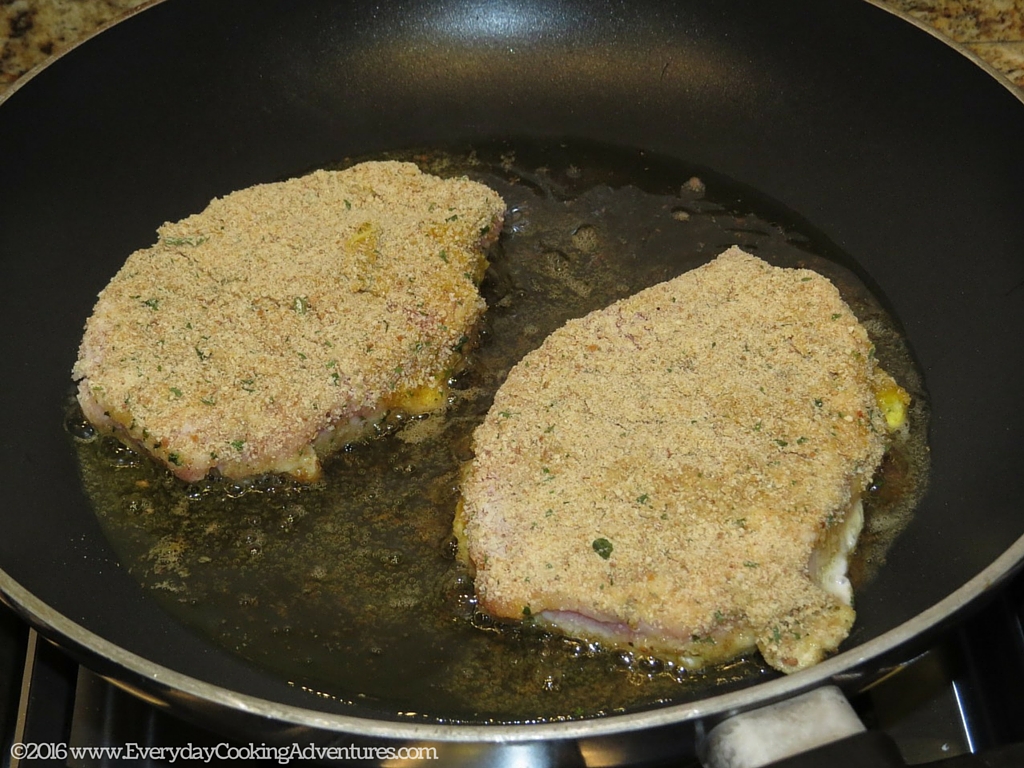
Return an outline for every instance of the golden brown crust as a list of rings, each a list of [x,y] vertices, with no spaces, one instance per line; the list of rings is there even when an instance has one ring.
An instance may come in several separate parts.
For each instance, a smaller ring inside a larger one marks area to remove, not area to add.
[[[560,615],[577,616],[622,628],[621,637],[642,647],[687,657],[691,666],[737,653],[737,638],[755,638],[769,662],[788,672],[814,662],[837,646],[852,625],[854,611],[812,582],[807,570],[811,553],[853,505],[878,465],[886,445],[884,417],[876,406],[875,391],[892,380],[877,367],[866,332],[830,282],[812,271],[775,268],[733,247],[711,263],[563,326],[513,369],[474,438],[475,456],[463,481],[462,544],[474,568],[482,606],[500,617],[540,616],[557,623]]]
[[[231,478],[278,470],[310,478],[320,470],[312,444],[328,445],[324,430],[361,430],[364,420],[406,395],[442,382],[485,306],[476,288],[486,266],[482,248],[497,236],[505,205],[494,191],[466,179],[444,180],[424,174],[409,163],[373,162],[338,172],[318,171],[304,177],[248,188],[213,201],[203,212],[161,227],[157,244],[133,253],[102,293],[86,328],[74,374],[87,417],[126,440],[141,446],[186,480],[198,479],[215,467]]]

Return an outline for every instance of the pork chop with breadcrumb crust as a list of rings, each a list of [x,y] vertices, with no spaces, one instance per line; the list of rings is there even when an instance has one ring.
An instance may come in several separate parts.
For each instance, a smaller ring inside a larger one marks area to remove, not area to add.
[[[458,364],[485,305],[476,288],[486,269],[485,251],[500,232],[505,207],[497,192],[465,178],[446,180],[422,173],[411,163],[369,161],[338,172],[321,171],[282,182],[251,187],[212,201],[203,212],[160,227],[156,244],[132,254],[101,294],[87,324],[73,373],[83,414],[98,428],[153,456],[183,480],[195,481],[214,471],[234,479],[279,472],[310,481],[320,476],[322,456],[342,444],[362,436],[388,411],[423,412],[443,406],[445,382]]]
[[[877,363],[866,331],[829,281],[812,271],[776,268],[734,247],[707,265],[566,324],[513,368],[473,439],[474,457],[466,468],[455,526],[461,554],[473,569],[480,606],[496,617],[531,620],[573,636],[636,649],[695,668],[759,649],[769,664],[787,673],[802,669],[835,650],[848,633],[855,618],[844,560],[856,541],[862,518],[859,500],[886,450],[891,430],[902,425],[908,397]]]

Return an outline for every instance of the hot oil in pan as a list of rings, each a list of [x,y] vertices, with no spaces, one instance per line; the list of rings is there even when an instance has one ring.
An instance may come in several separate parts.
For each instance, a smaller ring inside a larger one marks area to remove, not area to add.
[[[510,212],[482,289],[489,303],[479,344],[454,382],[448,412],[388,427],[380,438],[350,447],[328,463],[323,482],[308,488],[272,476],[243,484],[212,480],[189,487],[111,440],[95,439],[79,413],[69,417],[86,485],[105,530],[122,561],[154,598],[186,625],[255,664],[315,693],[388,715],[452,722],[524,722],[583,717],[688,701],[773,674],[755,657],[692,674],[660,661],[547,634],[529,626],[499,626],[477,610],[470,578],[455,560],[451,530],[461,463],[470,458],[470,438],[511,366],[564,322],[700,265],[735,243],[779,266],[809,266],[833,280],[872,335],[881,364],[914,396],[910,437],[890,451],[867,505],[867,525],[851,569],[855,587],[869,578],[925,488],[927,463],[925,399],[920,378],[893,322],[843,257],[799,220],[733,183],[662,158],[590,145],[526,145],[481,147],[474,151],[395,154],[439,175],[467,174],[501,192]]]

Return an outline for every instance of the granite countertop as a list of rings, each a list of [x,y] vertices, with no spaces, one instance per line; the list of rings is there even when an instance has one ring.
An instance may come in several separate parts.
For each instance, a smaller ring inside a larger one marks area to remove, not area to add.
[[[0,95],[33,66],[77,42],[104,24],[121,17],[149,0],[0,0]],[[1014,83],[1024,90],[1024,0],[881,0],[884,4],[912,15],[968,48],[1002,72]]]

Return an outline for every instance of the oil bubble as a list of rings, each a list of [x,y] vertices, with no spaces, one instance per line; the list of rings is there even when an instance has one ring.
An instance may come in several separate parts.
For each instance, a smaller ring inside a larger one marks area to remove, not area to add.
[[[658,674],[664,670],[664,664],[661,660],[651,656],[644,656],[637,659],[637,666],[640,670],[650,674]]]
[[[142,458],[135,452],[120,442],[113,438],[106,438],[101,445],[101,451],[104,457],[111,466],[118,468],[126,468],[138,466]]]
[[[486,613],[481,611],[478,611],[473,614],[471,621],[474,626],[481,629],[490,629],[494,628],[495,624],[493,617]]]
[[[97,438],[98,434],[94,426],[79,412],[72,412],[65,420],[64,425],[65,429],[71,436],[75,440],[83,443],[87,443],[91,442]]]
[[[510,208],[507,215],[507,223],[506,228],[509,233],[513,235],[520,233],[530,227],[529,212],[529,208],[525,205],[521,205]]]
[[[235,482],[225,487],[224,493],[227,497],[235,499],[243,497],[251,489],[248,483]]]
[[[636,661],[635,655],[629,651],[622,650],[615,652],[614,657],[615,663],[619,666],[627,668],[634,668]]]

